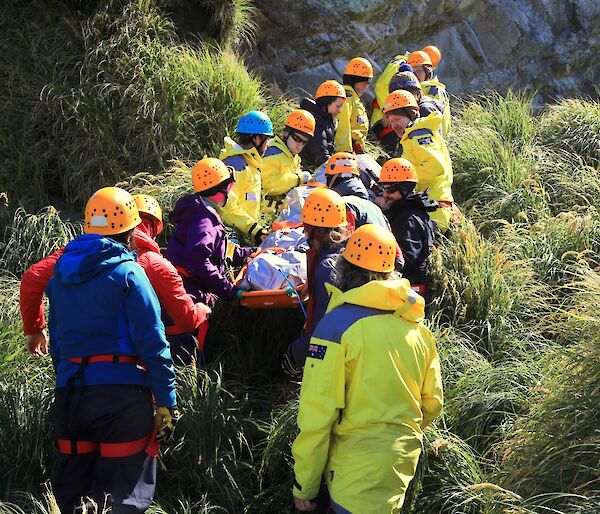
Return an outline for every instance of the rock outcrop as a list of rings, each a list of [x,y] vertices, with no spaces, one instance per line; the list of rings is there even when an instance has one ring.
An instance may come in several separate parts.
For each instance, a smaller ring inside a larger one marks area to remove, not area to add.
[[[283,91],[301,96],[303,90],[313,93],[318,83],[327,78],[340,78],[347,60],[358,55],[368,57],[378,70],[397,53],[433,44],[442,49],[443,59],[438,69],[439,75],[453,94],[492,88],[501,91],[528,88],[538,92],[541,100],[549,100],[555,97],[593,94],[600,83],[600,2],[595,0],[334,0],[327,1],[309,0],[255,0],[259,13],[260,30],[256,44],[249,58],[249,65],[258,68],[265,79]]]

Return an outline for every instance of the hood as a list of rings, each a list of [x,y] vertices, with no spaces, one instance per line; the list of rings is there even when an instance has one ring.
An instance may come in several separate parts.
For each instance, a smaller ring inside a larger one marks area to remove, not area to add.
[[[298,159],[298,156],[294,156],[291,152],[287,145],[285,143],[279,136],[275,136],[270,143],[269,147],[274,147],[280,149],[281,151],[292,159]]]
[[[320,119],[324,122],[330,124],[334,122],[333,116],[329,113],[325,111],[313,100],[309,98],[303,98],[300,103],[300,108],[311,112],[316,119]]]
[[[434,86],[440,89],[446,90],[446,86],[444,84],[440,82],[437,76],[434,76],[432,79],[425,81],[421,84],[422,88],[424,88]]]
[[[245,149],[229,137],[224,137],[224,146],[219,155],[219,159],[223,160],[228,157],[238,155],[242,156],[248,165],[258,169],[262,164],[262,159],[256,148]]]
[[[133,239],[133,245],[136,250],[141,254],[149,251],[152,252],[160,253],[160,248],[157,242],[153,239],[144,223],[143,223],[134,228]]]
[[[425,302],[421,296],[411,289],[409,281],[403,278],[390,280],[372,281],[360,287],[343,292],[330,284],[326,284],[327,291],[332,295],[327,308],[328,312],[341,305],[348,304],[378,309],[386,311],[393,311],[394,316],[401,317],[408,321],[417,323],[424,319]]]
[[[111,270],[121,263],[130,261],[135,262],[135,256],[123,245],[107,237],[94,234],[84,234],[76,238],[67,245],[63,254],[56,263],[54,275],[61,284],[75,284],[87,282],[97,275]]]
[[[205,202],[199,194],[193,193],[184,196],[178,200],[174,208],[169,215],[169,222],[176,224],[180,222],[200,215],[199,213],[203,213],[207,210],[212,211],[216,214],[216,211]]]
[[[343,86],[346,92],[347,96],[347,98],[352,98],[356,100],[359,100],[360,96],[359,98],[357,91],[353,88],[354,87],[349,85],[345,85]]]
[[[401,210],[406,206],[411,204],[416,205],[424,209],[428,212],[432,212],[436,210],[439,206],[438,202],[429,198],[427,190],[423,192],[415,192],[411,193],[408,197],[399,199],[397,200],[390,206],[389,211],[392,212],[396,209]]]
[[[368,192],[360,178],[356,176],[350,177],[342,177],[337,179],[330,187],[341,196],[355,196],[362,199],[369,200]]]
[[[423,118],[417,118],[405,131],[402,137],[402,141],[406,140],[411,132],[415,130],[424,129],[429,129],[433,133],[440,130],[442,125],[443,119],[443,115],[436,111],[430,113],[427,117]]]

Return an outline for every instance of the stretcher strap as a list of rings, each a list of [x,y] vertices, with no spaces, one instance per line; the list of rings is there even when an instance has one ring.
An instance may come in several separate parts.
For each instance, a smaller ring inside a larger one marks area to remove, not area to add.
[[[129,356],[110,354],[101,354],[87,357],[87,364],[102,362],[109,362],[121,364],[124,363],[133,364],[137,364],[142,365],[142,361],[136,356]],[[83,362],[84,358],[80,357],[68,358],[69,362],[79,363]]]

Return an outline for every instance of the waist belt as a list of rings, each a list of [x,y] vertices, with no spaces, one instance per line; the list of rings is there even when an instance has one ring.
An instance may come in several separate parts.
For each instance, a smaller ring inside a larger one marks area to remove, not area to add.
[[[143,364],[139,357],[135,356],[129,356],[110,354],[103,354],[99,355],[95,355],[87,357],[76,357],[66,359],[70,362],[82,364],[80,363],[84,363],[89,364],[101,362],[105,362],[135,364],[142,366]]]
[[[102,443],[90,441],[77,441],[66,439],[58,439],[58,449],[61,454],[72,455],[78,455],[96,452],[102,457],[111,458],[128,457],[144,451],[152,456],[156,456],[158,445],[153,431],[150,435],[131,441],[119,443]]]

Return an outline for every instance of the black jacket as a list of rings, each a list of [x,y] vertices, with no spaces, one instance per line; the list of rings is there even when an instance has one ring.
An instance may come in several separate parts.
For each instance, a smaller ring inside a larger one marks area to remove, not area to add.
[[[329,157],[335,153],[335,137],[337,124],[332,115],[325,111],[311,99],[305,98],[300,103],[300,108],[308,111],[312,113],[316,122],[315,134],[305,146],[300,154],[302,161],[303,169],[314,170],[329,159]]]
[[[428,259],[434,240],[434,229],[428,213],[437,208],[437,202],[429,200],[425,193],[414,193],[407,198],[396,201],[385,213],[389,221],[395,237],[403,253],[404,261],[403,277],[408,279],[411,285],[429,285]]]

